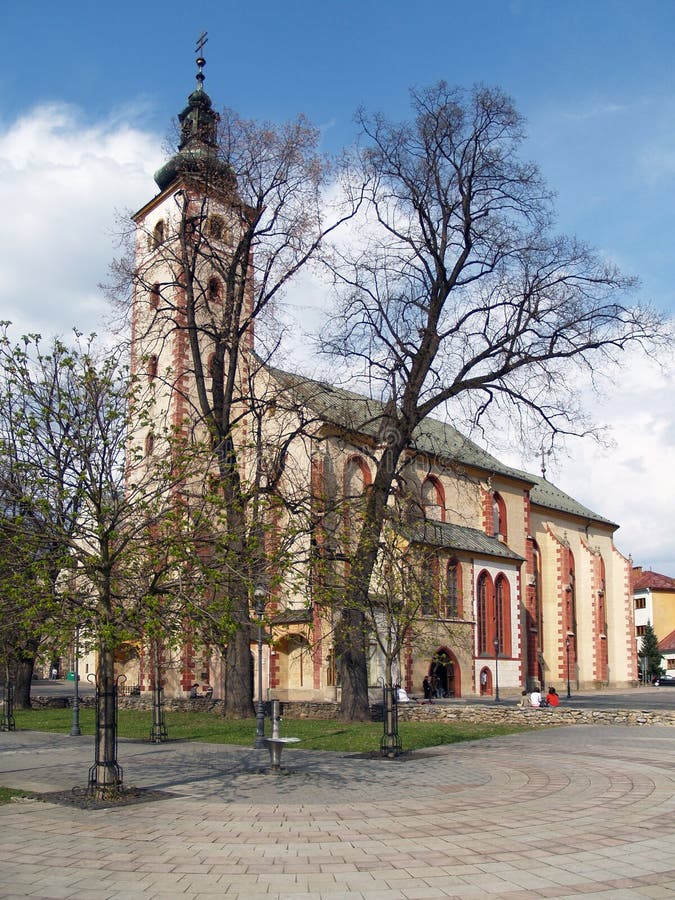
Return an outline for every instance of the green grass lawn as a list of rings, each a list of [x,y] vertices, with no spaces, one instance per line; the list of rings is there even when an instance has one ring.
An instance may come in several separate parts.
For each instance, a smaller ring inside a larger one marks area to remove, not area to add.
[[[27,792],[11,789],[0,787],[0,805],[6,804],[11,802],[12,798],[22,796],[27,796]]]
[[[301,738],[301,744],[288,746],[309,750],[364,752],[379,750],[383,727],[381,722],[357,723],[345,723],[334,720],[294,719],[284,717],[281,728],[282,735]],[[224,719],[211,713],[187,712],[170,712],[165,716],[169,740],[187,740],[252,746],[255,737],[256,723],[254,718],[239,720]],[[399,729],[404,751],[527,731],[532,729],[516,725],[490,725],[434,721],[426,722],[400,723]],[[67,709],[47,709],[43,710],[15,710],[15,717],[17,729],[69,734],[72,722],[72,711]],[[151,712],[121,709],[119,713],[119,736],[125,738],[148,739],[151,727]],[[94,710],[83,708],[80,712],[80,726],[83,735],[94,734]],[[270,723],[266,721],[266,731],[270,734]]]

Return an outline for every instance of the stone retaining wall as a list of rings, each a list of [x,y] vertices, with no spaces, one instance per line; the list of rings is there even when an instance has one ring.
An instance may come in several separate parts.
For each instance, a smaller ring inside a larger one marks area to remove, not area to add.
[[[411,704],[399,704],[399,722],[437,720],[470,722],[484,724],[519,724],[534,727],[564,725],[660,725],[675,726],[675,710],[578,709],[567,707],[532,709],[518,709],[515,705],[483,704]],[[338,704],[327,702],[304,702],[284,701],[282,705],[282,714],[289,718],[333,719],[337,716]],[[164,701],[164,711],[224,713],[223,701],[206,699],[170,698]],[[152,710],[152,695],[148,694],[119,697],[119,708]],[[72,698],[31,697],[33,708],[63,708],[72,706]],[[80,698],[80,707],[94,707],[94,696],[88,695]],[[380,704],[370,708],[373,720],[379,721],[383,717]],[[270,705],[266,703],[266,715],[270,714]]]
[[[474,706],[433,705],[407,706],[399,705],[399,721],[427,721],[431,720],[456,721],[464,721],[483,724],[522,724],[532,727],[567,725],[664,725],[675,726],[675,711],[653,711],[614,709],[576,709],[572,707],[566,707],[535,709],[519,709],[514,706],[506,706],[478,704]]]

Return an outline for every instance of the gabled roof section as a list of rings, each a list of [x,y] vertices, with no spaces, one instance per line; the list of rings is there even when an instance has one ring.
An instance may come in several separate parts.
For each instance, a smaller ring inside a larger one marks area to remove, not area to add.
[[[412,524],[405,535],[413,543],[418,543],[433,546],[443,547],[458,552],[463,552],[475,555],[511,560],[519,563],[523,561],[523,557],[514,552],[504,543],[493,537],[488,536],[483,532],[477,529],[446,523],[424,520]]]
[[[634,577],[633,586],[634,591],[652,590],[665,591],[675,591],[675,579],[649,570],[641,572]]]
[[[527,476],[535,483],[530,492],[531,504],[548,509],[570,514],[576,517],[594,522],[608,525],[615,529],[619,527],[617,523],[599,515],[585,506],[545,479],[534,475]]]
[[[299,400],[312,410],[319,419],[342,430],[377,440],[382,416],[385,409],[384,404],[353,392],[302,376],[267,367],[272,376],[288,389],[293,391]],[[449,424],[428,417],[415,428],[413,435],[413,447],[419,451],[467,466],[533,483],[533,478],[508,467],[470,440]]]
[[[668,652],[675,652],[675,629],[658,643],[658,649],[661,653]]]
[[[520,482],[530,490],[531,503],[547,509],[565,513],[585,520],[608,525],[615,529],[618,525],[592,511],[543,478],[506,465],[476,444],[448,423],[428,417],[414,430],[412,449],[464,466],[481,470],[490,475],[501,475]],[[378,439],[380,422],[385,408],[383,403],[341,388],[303,376],[268,367],[269,372],[284,387],[294,392],[299,401],[306,405],[321,420],[347,432],[363,435],[374,440]]]

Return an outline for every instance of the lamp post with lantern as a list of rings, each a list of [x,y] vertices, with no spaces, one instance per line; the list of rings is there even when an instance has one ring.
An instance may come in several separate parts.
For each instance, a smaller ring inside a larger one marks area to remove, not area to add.
[[[570,638],[568,634],[565,641],[566,656],[567,668],[567,699],[570,699],[571,695],[570,678]]]
[[[70,732],[70,736],[80,736],[81,734],[79,709],[80,711],[79,676],[79,625],[77,625],[75,631],[73,654],[74,689],[72,711],[72,723]]]
[[[257,659],[258,663],[257,682],[256,725],[255,749],[265,749],[265,715],[263,697],[263,674],[262,670],[263,652],[263,618],[265,610],[266,592],[264,585],[258,584],[254,590],[254,609],[258,622],[257,645]]]
[[[494,697],[496,703],[500,702],[499,689],[498,666],[499,643],[499,639],[495,637],[493,642],[495,653],[495,699]]]

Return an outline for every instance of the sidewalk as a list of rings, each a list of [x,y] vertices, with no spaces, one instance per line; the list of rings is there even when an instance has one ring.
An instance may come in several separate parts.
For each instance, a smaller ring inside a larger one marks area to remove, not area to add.
[[[281,775],[267,775],[267,752],[237,747],[179,742],[156,745],[120,740],[118,756],[127,784],[170,792],[168,799],[115,809],[87,810],[26,800],[0,808],[0,897],[79,898],[279,898],[383,898],[490,897],[506,900],[540,897],[675,897],[675,731],[671,728],[577,727],[542,731],[438,748],[396,761],[366,760],[347,755],[285,750]],[[47,792],[84,784],[93,755],[93,739],[15,731],[0,734],[0,785]]]

